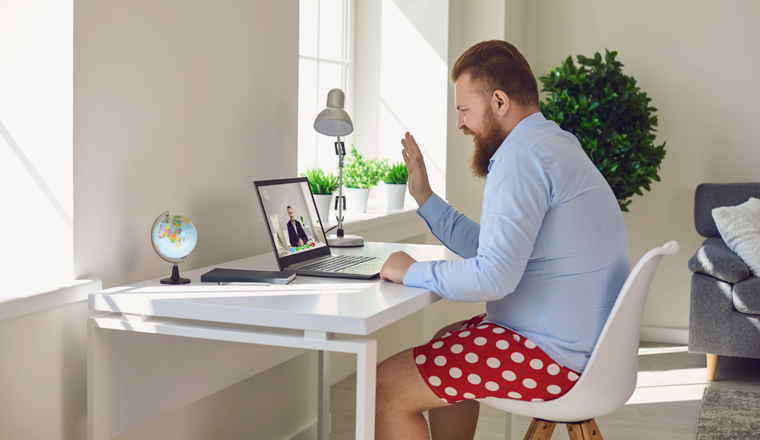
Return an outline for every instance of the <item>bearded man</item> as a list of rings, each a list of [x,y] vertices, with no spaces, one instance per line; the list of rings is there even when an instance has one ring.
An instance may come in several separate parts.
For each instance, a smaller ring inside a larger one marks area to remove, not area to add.
[[[395,355],[378,365],[376,419],[377,439],[440,439],[473,439],[479,411],[478,399],[491,397],[536,401],[556,399],[569,391],[583,372],[596,341],[630,269],[627,237],[619,206],[607,182],[586,155],[576,138],[540,114],[537,83],[527,62],[513,45],[497,40],[478,43],[461,55],[452,69],[450,78],[455,87],[458,128],[474,139],[472,170],[476,176],[487,178],[480,224],[457,212],[431,190],[419,145],[409,133],[404,136],[402,154],[409,171],[408,189],[420,207],[418,212],[439,240],[463,260],[418,262],[404,252],[393,253],[379,274],[384,280],[433,290],[448,301],[485,302],[486,314],[445,327],[430,342]],[[429,409],[430,431],[421,413]]]

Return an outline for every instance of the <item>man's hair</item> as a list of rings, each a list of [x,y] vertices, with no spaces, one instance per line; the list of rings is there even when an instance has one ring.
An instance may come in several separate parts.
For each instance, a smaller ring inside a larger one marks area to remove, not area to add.
[[[528,63],[520,52],[510,43],[500,40],[491,40],[476,44],[463,53],[458,59],[451,70],[450,79],[453,85],[461,75],[469,74],[473,84],[480,92],[490,95],[497,90],[501,90],[506,93],[508,97],[522,107],[538,107],[539,99],[537,83]]]
[[[291,206],[287,206],[286,211],[288,209],[292,209],[292,207]]]

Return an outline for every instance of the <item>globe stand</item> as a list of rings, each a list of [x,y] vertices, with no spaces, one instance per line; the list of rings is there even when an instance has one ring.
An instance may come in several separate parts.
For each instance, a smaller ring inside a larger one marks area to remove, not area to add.
[[[175,263],[172,269],[172,274],[170,278],[166,278],[159,280],[163,284],[186,284],[190,283],[190,279],[185,278],[181,278],[179,275],[178,265]]]

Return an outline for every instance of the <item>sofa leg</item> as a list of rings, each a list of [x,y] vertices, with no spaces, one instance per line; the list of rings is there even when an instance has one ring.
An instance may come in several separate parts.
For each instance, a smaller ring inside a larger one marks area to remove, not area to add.
[[[706,357],[707,361],[708,381],[713,382],[715,379],[719,356],[714,354],[707,354]]]

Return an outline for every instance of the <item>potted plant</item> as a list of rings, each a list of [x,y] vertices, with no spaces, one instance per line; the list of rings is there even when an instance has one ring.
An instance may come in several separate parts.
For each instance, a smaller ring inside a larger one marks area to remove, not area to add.
[[[382,180],[385,183],[387,199],[387,205],[388,209],[394,209],[403,208],[404,204],[404,198],[407,190],[408,172],[406,165],[402,162],[398,162],[391,165]]]
[[[387,171],[387,159],[379,160],[375,158],[367,159],[357,151],[354,145],[347,156],[343,172],[347,200],[346,205],[348,211],[353,212],[366,212],[366,207],[370,189],[378,184]]]
[[[314,197],[320,219],[323,223],[327,223],[331,204],[333,199],[333,193],[337,190],[339,182],[338,177],[330,173],[326,174],[318,167],[311,169],[307,169],[306,172],[301,174],[303,177],[307,177],[311,191]]]
[[[570,56],[549,74],[539,78],[543,85],[542,91],[551,93],[539,106],[545,117],[555,121],[561,128],[574,134],[592,161],[606,179],[617,199],[622,211],[627,211],[634,194],[642,195],[641,187],[649,192],[651,180],[660,181],[658,171],[665,154],[664,143],[658,146],[654,144],[657,123],[656,108],[648,106],[651,100],[636,84],[635,79],[622,73],[622,63],[616,60],[617,52],[605,50],[604,60],[599,52],[593,58],[577,55],[578,67]]]

